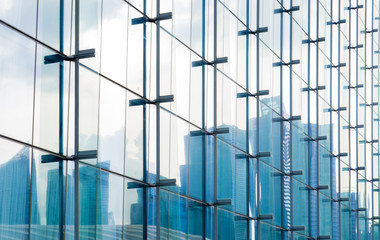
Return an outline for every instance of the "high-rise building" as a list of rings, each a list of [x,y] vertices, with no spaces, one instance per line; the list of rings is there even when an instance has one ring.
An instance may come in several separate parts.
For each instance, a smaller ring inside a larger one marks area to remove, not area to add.
[[[0,239],[192,239],[254,240],[279,239],[293,240],[300,239],[373,240],[380,239],[380,187],[379,102],[380,90],[379,73],[380,1],[358,0],[58,0],[0,0]]]

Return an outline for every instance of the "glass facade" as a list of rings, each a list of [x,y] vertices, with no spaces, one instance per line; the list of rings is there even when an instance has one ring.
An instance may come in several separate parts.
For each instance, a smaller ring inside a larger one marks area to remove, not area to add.
[[[379,103],[380,89],[379,74],[380,0],[14,0],[0,0],[0,239],[227,239],[295,239],[380,240],[380,187]]]

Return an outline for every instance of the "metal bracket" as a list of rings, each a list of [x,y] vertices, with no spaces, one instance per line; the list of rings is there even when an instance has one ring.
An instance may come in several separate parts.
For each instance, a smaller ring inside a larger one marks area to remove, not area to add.
[[[345,86],[344,89],[355,89],[362,88],[365,86],[363,84],[359,84],[355,86],[348,85],[350,86]]]
[[[154,18],[150,18],[145,16],[144,17],[136,18],[132,19],[131,24],[132,22],[132,25],[142,24],[147,22],[154,23],[158,21],[165,20],[173,19],[172,18],[172,12],[167,12],[169,13],[163,13],[159,15],[160,16]]]
[[[223,128],[215,128],[217,129],[212,132],[207,134],[210,135],[224,134],[228,134],[229,132],[229,128],[227,127]]]
[[[353,126],[349,125],[348,126],[344,126],[343,129],[357,129],[364,128],[364,125],[360,124],[360,125]]]
[[[320,185],[315,189],[318,190],[325,190],[329,189],[329,186],[327,185]]]
[[[366,143],[370,144],[373,143],[377,143],[378,141],[379,140],[375,139],[370,141],[366,140],[360,140],[359,143]]]
[[[214,131],[213,132],[209,132],[202,130],[190,131],[190,136],[194,137],[195,136],[213,135],[216,134],[228,134],[229,132],[229,128],[227,127],[225,128],[218,128]]]
[[[314,40],[310,39],[308,39],[302,40],[302,44],[316,43],[323,42],[325,41],[325,37],[320,37],[322,38],[318,38]]]
[[[359,106],[362,107],[367,107],[376,106],[380,103],[374,102],[372,103],[360,103]]]
[[[334,21],[330,21],[325,24],[327,25],[336,25],[346,23],[346,20],[344,19],[342,19],[336,22]]]
[[[214,61],[201,60],[192,62],[192,67],[197,67],[206,65],[210,65],[226,63],[228,62],[228,57],[220,57],[222,58],[218,58]]]
[[[144,188],[153,187],[163,187],[176,186],[176,179],[161,179],[158,183],[151,185],[153,184],[146,184],[138,182],[128,182],[127,184],[127,188],[130,189]]]
[[[176,179],[160,179],[158,183],[154,184],[155,187],[161,187],[176,186]]]
[[[343,48],[347,50],[350,49],[356,49],[363,48],[363,44],[360,44],[356,46],[352,46],[350,45]]]
[[[362,34],[373,33],[378,32],[378,29],[373,29],[371,30],[363,30],[359,32]]]
[[[349,198],[339,198],[338,201],[341,202],[345,202],[350,201]]]
[[[325,110],[327,110],[327,112],[336,112],[345,111],[348,109],[345,107],[340,107],[336,109],[330,108]]]
[[[253,158],[257,158],[255,159],[260,158],[270,157],[271,156],[271,152],[260,152],[255,155],[251,157]]]
[[[147,104],[153,104],[162,103],[173,102],[174,100],[174,95],[164,95],[166,96],[161,96],[157,99],[152,101],[145,99],[133,99],[129,101],[129,106],[139,106]]]
[[[341,153],[337,154],[336,155],[334,154],[324,154],[323,157],[337,157],[335,158],[340,157],[338,158],[343,157],[347,157],[348,155],[348,153]]]
[[[89,150],[87,151],[81,151],[77,153],[79,154],[75,155],[74,155],[66,159],[72,160],[79,159],[79,160],[86,159],[90,159],[97,158],[97,150]]]
[[[328,69],[331,68],[335,68],[346,67],[346,63],[341,63],[337,65],[329,64],[331,65],[329,65],[324,66]]]
[[[269,90],[260,90],[262,91],[258,91],[257,93],[252,94],[248,92],[239,93],[237,94],[237,98],[253,97],[255,97],[269,95]]]
[[[252,34],[256,35],[260,33],[263,33],[268,32],[268,27],[261,27],[263,28],[258,28],[258,29],[253,31],[248,29],[246,30],[244,30],[238,31],[238,36],[242,36]]]
[[[301,91],[305,92],[312,91],[317,91],[324,90],[327,88],[324,86],[317,86],[316,88],[312,88],[306,87],[301,89]]]
[[[356,171],[365,170],[365,167],[363,166],[361,167],[352,168],[350,167],[346,168],[342,168],[343,171]]]
[[[305,231],[305,227],[303,226],[293,226],[289,229],[279,229],[282,231]]]
[[[42,155],[41,158],[41,163],[49,163],[58,162],[64,160],[65,160],[67,159],[56,155],[50,154],[48,155]]]
[[[52,154],[44,155],[41,156],[41,163],[49,163],[58,162],[63,160],[67,160],[72,161],[76,159],[82,160],[83,159],[90,159],[97,158],[97,150],[91,150],[87,151],[81,151],[76,155],[74,155],[70,157],[62,157],[55,155]]]
[[[287,63],[281,62],[277,62],[273,63],[273,67],[283,66],[287,66],[292,65],[300,64],[300,60],[293,60]]]
[[[127,189],[136,189],[150,187],[152,186],[145,184],[137,182],[128,182],[127,185]]]
[[[59,62],[64,61],[74,61],[77,59],[82,59],[95,57],[95,49],[85,49],[87,50],[82,50],[78,52],[79,53],[72,56],[66,56],[59,54],[49,55],[44,57],[44,64],[50,64]]]
[[[352,210],[358,212],[366,211],[366,208],[358,208],[356,209]]]
[[[343,9],[348,10],[354,10],[363,8],[363,5],[358,5],[356,6],[352,6],[346,7]]]
[[[218,199],[220,200],[216,200],[213,204],[210,205],[213,206],[221,206],[228,205],[232,205],[232,200],[230,199]]]
[[[370,67],[362,67],[359,69],[364,70],[369,70],[376,69],[379,67],[376,65],[374,65]]]
[[[305,141],[320,141],[327,140],[327,136],[319,136],[315,138],[307,137],[304,138]]]
[[[289,174],[281,172],[276,172],[272,175],[275,176],[290,176],[303,175],[303,171],[301,170],[293,170],[295,171],[291,171]]]
[[[294,6],[288,9],[283,8],[277,9],[274,10],[274,14],[283,13],[285,13],[283,12],[287,13],[295,11],[299,11],[300,9],[300,7],[298,6]]]
[[[257,217],[253,219],[258,220],[271,220],[273,219],[273,215],[271,214],[261,214]]]
[[[328,235],[321,235],[317,237],[318,240],[321,239],[330,239],[330,236]]]
[[[293,116],[286,119],[287,118],[280,118],[282,117],[277,118],[273,118],[272,121],[273,122],[281,122],[288,121],[286,122],[301,120],[301,116],[299,115],[295,115],[297,116]]]

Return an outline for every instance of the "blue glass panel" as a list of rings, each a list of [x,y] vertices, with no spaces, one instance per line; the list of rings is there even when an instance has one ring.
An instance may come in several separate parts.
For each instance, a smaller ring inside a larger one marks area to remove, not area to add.
[[[31,220],[30,239],[47,239],[51,237],[57,239],[64,236],[64,232],[63,225],[65,221],[65,216],[64,212],[65,206],[65,192],[64,183],[66,179],[64,172],[64,166],[67,161],[60,161],[48,163],[44,162],[44,157],[47,157],[47,153],[34,150],[33,155],[34,159],[33,166],[33,172],[34,174],[32,182],[32,189],[36,194],[37,198],[33,198],[31,201]]]
[[[319,227],[320,225],[319,234],[322,235],[327,235],[332,236],[332,230],[331,232],[332,226],[331,217],[332,213],[331,208],[331,200],[323,195],[321,194],[319,194]]]
[[[189,161],[188,165],[189,171],[189,178],[188,182],[189,188],[189,196],[193,197],[200,200],[204,200],[204,176],[205,164],[204,166],[205,158],[205,152],[204,154],[205,149],[204,145],[206,138],[205,136],[191,136],[191,131],[200,131],[194,127],[190,127],[190,134],[187,138],[186,136],[184,141],[189,143],[184,146],[188,146],[188,151]]]
[[[5,238],[20,239],[29,239],[29,212],[31,200],[35,203],[37,196],[36,191],[31,189],[31,179],[35,177],[31,169],[31,148],[2,139],[0,139],[0,180],[2,184],[0,186],[0,235]]]
[[[293,201],[293,225],[296,226],[303,226],[305,227],[305,231],[297,231],[300,233],[304,234],[308,232],[309,230],[309,210],[310,208],[308,198],[309,200],[309,192],[310,190],[306,188],[306,186],[302,184],[297,181],[293,180],[293,193],[292,197]]]
[[[135,189],[131,188],[128,188],[128,184],[133,184],[134,182],[129,181],[125,180],[126,187],[124,199],[124,230],[123,239],[143,239],[144,223],[144,211],[148,211],[144,207],[146,203],[146,195],[148,194],[148,190],[145,188],[139,188]]]
[[[233,206],[225,205],[227,206],[221,206],[232,211],[235,205],[234,199],[235,201],[235,186],[236,182],[235,178],[236,174],[235,169],[235,157],[237,151],[230,146],[223,142],[219,140],[217,142],[217,169],[217,199],[230,199]]]
[[[234,214],[233,214],[230,212],[228,212],[219,208],[218,208],[217,212],[218,216],[218,239],[225,240],[227,240],[234,239],[235,235]]]
[[[205,218],[205,206],[202,205],[193,201],[189,200],[188,203],[189,208],[188,213],[188,238],[191,240],[201,240],[205,230],[204,228]]]
[[[272,168],[263,163],[260,163],[260,200],[259,198],[260,204],[260,214],[273,214],[273,223],[278,226],[282,226],[281,221],[282,210],[281,205],[282,197],[282,190],[281,181],[282,175],[278,172]]]
[[[80,164],[79,167],[79,203],[80,201],[79,210],[79,238],[88,238],[93,239],[96,237],[97,211],[97,204],[98,178],[99,170],[91,166]]]
[[[258,239],[266,239],[277,240],[281,240],[282,238],[282,231],[279,230],[281,229],[278,229],[272,226],[262,223],[260,225],[260,238]]]

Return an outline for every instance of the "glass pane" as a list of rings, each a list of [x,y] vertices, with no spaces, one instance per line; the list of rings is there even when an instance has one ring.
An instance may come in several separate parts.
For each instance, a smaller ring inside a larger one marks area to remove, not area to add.
[[[99,161],[102,162],[102,166],[117,173],[124,174],[124,162],[125,120],[125,106],[126,90],[101,77],[100,103],[99,114]]]
[[[37,55],[36,84],[35,107],[35,118],[34,122],[35,126],[34,133],[34,144],[43,148],[56,152],[64,153],[67,124],[67,104],[68,94],[69,74],[66,68],[69,66],[61,62],[45,64],[43,58],[56,54],[56,53],[38,44]]]
[[[65,216],[64,212],[65,206],[65,191],[64,182],[66,181],[65,170],[66,161],[46,162],[43,159],[49,155],[44,152],[34,150],[33,155],[34,159],[33,170],[32,190],[36,193],[36,198],[31,201],[31,220],[30,239],[45,239],[52,238],[59,239],[64,233],[63,227]]]
[[[31,148],[1,139],[0,138],[0,180],[2,184],[0,186],[0,235],[5,238],[18,239],[29,239],[29,215],[30,201],[36,202],[37,195],[35,190],[31,191],[31,178],[33,174],[31,170]]]
[[[128,187],[130,183],[131,185],[135,183],[130,181],[125,180],[126,185],[127,187],[124,196],[124,234],[123,239],[143,239],[143,231],[144,231],[143,227],[144,221],[143,217],[144,215],[144,211],[148,211],[144,208],[145,204],[147,191],[145,188],[139,188],[135,189]]]
[[[71,15],[72,1],[61,1],[39,0],[38,3],[38,29],[37,38],[51,47],[62,52],[69,54],[70,47]],[[34,1],[28,1],[29,4]]]
[[[2,6],[0,10],[0,19],[6,22],[32,36],[36,36],[36,26],[37,4],[37,0],[0,0],[0,6]]]
[[[79,69],[79,121],[79,151],[92,150],[96,150],[98,145],[98,128],[99,94],[99,76],[81,66]]]
[[[126,84],[126,72],[127,58],[125,57],[127,53],[127,42],[128,34],[127,36],[128,12],[128,5],[124,1],[116,0],[112,0],[103,2],[102,27],[102,38],[101,45],[102,49],[101,56],[101,70],[102,74],[115,81],[125,86]]]
[[[147,146],[148,136],[147,123],[146,119],[149,119],[149,108],[145,105],[139,106],[135,106],[131,105],[131,101],[141,99],[136,95],[128,92],[127,95],[126,118],[126,122],[125,129],[126,127],[125,140],[125,175],[141,180],[143,180],[144,172],[147,169],[144,169],[144,161],[147,161],[146,156],[144,145]]]
[[[34,74],[35,43],[12,30],[4,26],[0,25],[0,38],[1,42],[0,47],[0,113],[0,133],[7,136],[26,142],[31,142],[32,134],[33,102]]]

